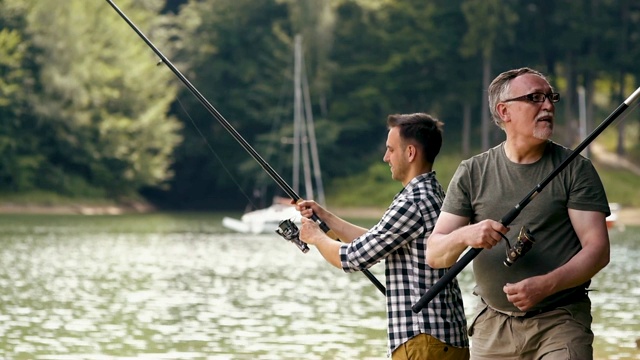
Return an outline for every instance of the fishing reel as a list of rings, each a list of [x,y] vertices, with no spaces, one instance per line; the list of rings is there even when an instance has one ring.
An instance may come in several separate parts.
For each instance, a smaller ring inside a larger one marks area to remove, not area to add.
[[[276,233],[283,237],[284,239],[289,241],[295,244],[303,253],[308,253],[309,249],[308,245],[299,239],[299,230],[293,221],[287,219],[281,221],[278,226],[278,229],[276,229]]]
[[[505,266],[509,267],[515,263],[518,259],[526,254],[532,247],[535,242],[534,238],[530,231],[523,225],[519,233],[516,242],[512,247],[508,240],[503,234],[503,238],[505,239],[507,248],[506,254],[506,258],[503,262]]]

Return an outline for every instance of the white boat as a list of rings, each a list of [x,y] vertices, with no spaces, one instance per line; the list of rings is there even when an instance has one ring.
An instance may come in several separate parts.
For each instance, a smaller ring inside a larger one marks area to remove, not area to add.
[[[239,220],[234,218],[224,217],[222,221],[223,225],[227,228],[242,233],[250,233],[254,234],[269,233],[274,233],[278,227],[279,223],[283,220],[290,220],[300,226],[301,220],[301,215],[293,205],[275,203],[266,208],[253,211],[243,214]]]
[[[304,181],[307,199],[314,199],[314,179],[315,183],[316,202],[324,205],[324,195],[317,150],[313,120],[309,95],[309,88],[303,66],[301,36],[297,35],[295,39],[294,84],[294,112],[293,117],[294,125],[293,148],[293,182],[292,189],[298,193],[299,182],[300,162],[303,167]],[[281,221],[290,220],[299,226],[301,222],[301,216],[294,206],[290,204],[291,199],[276,197],[269,207],[248,212],[242,215],[240,219],[224,217],[222,221],[223,226],[236,232],[257,234],[262,233],[274,233]],[[311,165],[313,165],[313,178],[312,173]]]
[[[618,219],[618,214],[621,208],[620,204],[616,203],[609,203],[610,210],[611,214],[610,215],[606,217],[606,224],[608,229],[610,230],[616,226],[616,223]]]

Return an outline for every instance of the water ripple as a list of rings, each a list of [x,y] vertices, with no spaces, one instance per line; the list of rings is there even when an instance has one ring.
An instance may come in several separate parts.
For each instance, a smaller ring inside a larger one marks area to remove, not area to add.
[[[363,274],[346,274],[327,265],[316,250],[304,255],[293,245],[274,235],[251,236],[228,233],[219,227],[219,218],[157,214],[141,217],[58,217],[0,218],[0,327],[0,358],[54,360],[195,359],[386,359],[386,323],[385,300]],[[636,240],[640,231],[629,230],[613,237],[612,263],[593,281],[594,326],[597,354],[600,358],[621,359],[639,358],[634,339],[640,338],[640,312],[637,299],[640,294],[640,248]],[[471,297],[472,275],[466,268],[459,276],[468,315],[473,314],[474,301]],[[384,281],[382,265],[377,265],[371,270],[379,280]]]

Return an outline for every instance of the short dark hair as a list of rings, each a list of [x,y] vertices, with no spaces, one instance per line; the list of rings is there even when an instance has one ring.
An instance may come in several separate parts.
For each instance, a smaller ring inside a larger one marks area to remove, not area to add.
[[[442,130],[444,123],[426,113],[414,113],[412,114],[393,114],[388,116],[387,121],[388,128],[399,127],[400,131],[400,137],[404,140],[415,141],[416,144],[421,147],[425,154],[425,159],[429,162],[433,164],[440,150],[442,143]]]

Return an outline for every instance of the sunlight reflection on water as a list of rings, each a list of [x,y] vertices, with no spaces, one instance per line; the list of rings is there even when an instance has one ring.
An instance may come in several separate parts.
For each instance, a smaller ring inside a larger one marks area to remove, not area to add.
[[[242,235],[225,232],[219,225],[220,219],[211,215],[190,216],[147,215],[135,217],[88,218],[84,217],[0,218],[0,260],[3,265],[0,269],[0,358],[57,360],[86,359],[386,359],[386,318],[384,298],[362,274],[346,274],[327,265],[316,251],[304,255],[293,245],[273,235]],[[634,235],[622,235],[614,247],[611,265],[594,280],[594,331],[596,335],[596,353],[601,359],[638,359],[634,341],[640,336],[640,312],[637,299],[640,286],[639,246],[632,238],[640,233],[637,228]],[[467,314],[472,316],[475,300],[471,298],[472,276],[466,268],[459,277],[465,296]],[[383,282],[383,267],[377,264],[371,271]]]

